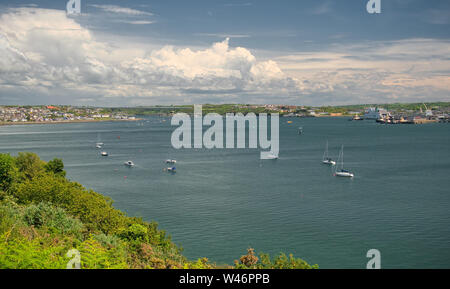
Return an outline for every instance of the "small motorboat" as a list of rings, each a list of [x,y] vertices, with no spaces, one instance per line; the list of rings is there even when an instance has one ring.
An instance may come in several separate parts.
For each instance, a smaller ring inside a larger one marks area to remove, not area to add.
[[[363,118],[362,118],[358,115],[353,116],[351,119],[348,120],[352,121],[356,121],[363,120]]]
[[[177,161],[173,159],[167,159],[166,162],[167,163],[175,164]]]
[[[100,148],[98,149],[102,148],[103,144],[104,143],[97,143],[96,146],[96,148]]]
[[[108,156],[108,153],[104,151],[102,153],[101,151],[101,156]]]
[[[176,167],[171,167],[167,168],[168,173],[169,172],[174,172],[172,173],[176,172]]]
[[[133,167],[135,165],[132,161],[128,161],[123,164],[129,167]]]

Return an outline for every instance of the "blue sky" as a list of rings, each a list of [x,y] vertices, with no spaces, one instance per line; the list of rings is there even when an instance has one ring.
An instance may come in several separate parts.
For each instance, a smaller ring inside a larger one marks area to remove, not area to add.
[[[281,103],[310,105],[450,100],[450,1],[381,0],[381,14],[367,14],[366,0],[246,1],[103,1],[81,0],[81,15],[68,17],[65,13],[65,0],[53,1],[0,1],[0,48],[5,56],[0,65],[0,104],[51,103],[97,105],[143,105],[177,103]]]

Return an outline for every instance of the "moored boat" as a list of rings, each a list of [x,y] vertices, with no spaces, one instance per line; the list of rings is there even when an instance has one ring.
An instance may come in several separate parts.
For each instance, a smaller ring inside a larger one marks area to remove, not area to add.
[[[267,158],[265,159],[278,159],[279,158],[278,155],[276,155],[272,153],[271,153],[265,157]]]
[[[338,160],[338,164],[340,164],[340,168],[339,170],[337,165],[335,171],[334,176],[341,177],[354,177],[354,174],[351,172],[343,168],[344,160],[344,154],[343,152],[344,146],[342,145]]]
[[[324,152],[323,157],[322,163],[325,164],[330,165],[334,165],[337,163],[331,159],[328,155],[328,140],[326,143],[326,147]]]

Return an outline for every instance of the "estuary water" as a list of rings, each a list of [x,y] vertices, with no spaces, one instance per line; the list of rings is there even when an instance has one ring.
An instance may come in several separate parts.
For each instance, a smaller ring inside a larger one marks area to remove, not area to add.
[[[131,216],[140,216],[149,221],[154,220],[172,236],[173,241],[184,248],[184,254],[191,259],[205,256],[219,264],[231,264],[253,246],[257,252],[275,254],[282,252],[291,253],[323,268],[365,268],[368,261],[365,253],[372,248],[381,251],[381,268],[450,268],[450,126],[446,124],[404,125],[381,125],[371,121],[349,121],[345,118],[280,118],[280,159],[260,161],[258,149],[173,149],[170,140],[173,129],[168,118],[154,116],[135,122],[113,122],[0,126],[0,152],[15,154],[22,151],[35,152],[47,161],[55,157],[63,158],[69,178],[112,198],[116,208],[126,211]],[[332,174],[332,168],[320,162],[328,139],[330,157],[336,159],[341,145],[344,145],[345,167],[356,174],[352,179],[335,178]],[[168,158],[177,160],[177,174],[171,174],[163,171],[168,165],[163,162]],[[109,157],[102,157],[95,147],[95,142],[103,142]],[[137,165],[133,168],[124,167],[123,163],[130,159]],[[303,135],[298,134],[298,126],[303,126]]]

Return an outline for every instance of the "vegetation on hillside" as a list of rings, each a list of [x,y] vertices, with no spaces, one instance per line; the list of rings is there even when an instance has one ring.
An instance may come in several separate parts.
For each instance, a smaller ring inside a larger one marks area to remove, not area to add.
[[[182,249],[173,243],[164,231],[160,230],[155,222],[146,222],[140,218],[130,217],[113,207],[112,200],[67,179],[62,160],[56,159],[44,163],[35,153],[20,153],[15,157],[5,154],[0,154],[0,268],[65,268],[72,257],[66,255],[70,249],[79,250],[81,259],[81,268],[183,268],[187,269],[218,268],[215,264],[210,263],[206,257],[190,262],[182,254]],[[265,254],[260,254],[259,258],[255,256],[253,249],[249,249],[248,254],[243,256],[232,266],[221,266],[228,268],[317,268],[300,259],[282,254],[274,259]]]

